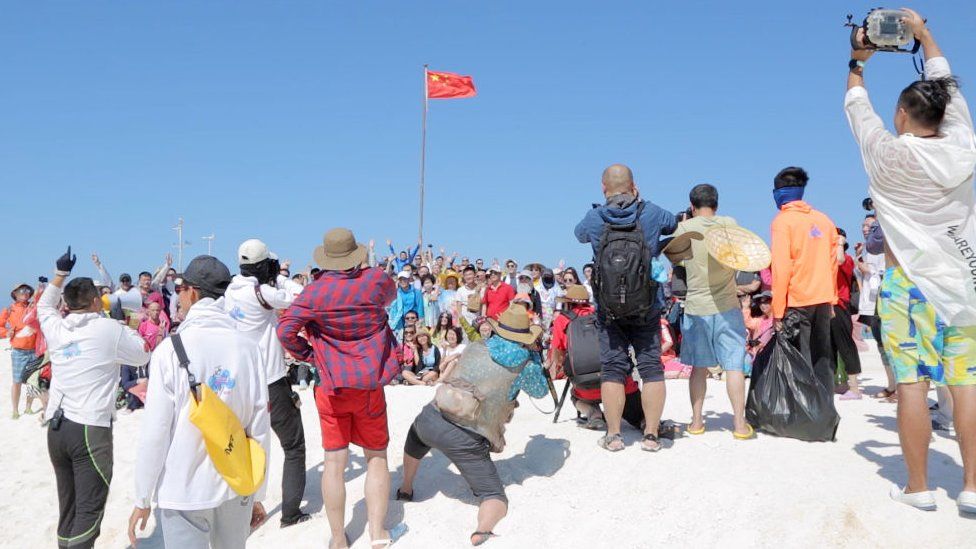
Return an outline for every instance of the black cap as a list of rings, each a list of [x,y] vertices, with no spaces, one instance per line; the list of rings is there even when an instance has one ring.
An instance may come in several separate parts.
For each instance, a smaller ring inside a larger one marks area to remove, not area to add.
[[[119,278],[119,282],[122,283],[131,283],[132,281],[131,275],[127,273],[122,273]]]
[[[182,276],[184,284],[218,295],[223,295],[231,281],[231,274],[227,266],[213,256],[201,255],[193,259],[186,268]]]

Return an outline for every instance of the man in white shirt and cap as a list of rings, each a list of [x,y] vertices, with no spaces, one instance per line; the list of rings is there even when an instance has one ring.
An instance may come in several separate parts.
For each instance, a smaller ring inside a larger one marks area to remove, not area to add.
[[[311,516],[300,511],[306,483],[306,447],[298,394],[292,390],[284,359],[284,351],[277,337],[278,311],[289,308],[295,296],[292,291],[274,286],[278,270],[277,258],[260,239],[250,239],[241,244],[238,251],[240,274],[234,276],[224,295],[224,305],[227,312],[235,321],[240,332],[257,342],[260,354],[267,376],[271,427],[280,442],[284,455],[282,482],[281,527],[287,527],[308,520]]]
[[[38,319],[50,351],[52,378],[45,418],[48,422],[48,447],[57,482],[59,509],[57,534],[59,547],[91,548],[99,534],[113,469],[113,448],[112,425],[121,364],[144,364],[150,359],[146,344],[136,332],[102,315],[102,304],[99,292],[90,278],[78,277],[64,284],[77,260],[70,248],[58,259],[54,279],[38,301]],[[62,297],[69,311],[63,319],[58,309]]]
[[[264,468],[250,475],[256,485],[251,495],[240,495],[218,470],[205,444],[201,429],[190,418],[192,399],[216,396],[243,426],[246,441],[230,440],[249,447],[252,469],[258,452],[260,464],[268,452],[269,421],[266,373],[256,340],[240,333],[234,320],[225,311],[222,297],[232,280],[228,268],[213,256],[197,256],[186,268],[179,291],[180,306],[187,314],[176,335],[163,341],[154,352],[149,367],[151,371],[135,472],[135,505],[129,521],[129,539],[134,546],[136,525],[144,530],[153,501],[159,508],[159,519],[165,546],[180,549],[203,547],[243,548],[251,530],[266,518],[262,503],[266,486]],[[177,345],[185,351],[185,360],[181,361]],[[211,419],[218,419],[211,404]]]

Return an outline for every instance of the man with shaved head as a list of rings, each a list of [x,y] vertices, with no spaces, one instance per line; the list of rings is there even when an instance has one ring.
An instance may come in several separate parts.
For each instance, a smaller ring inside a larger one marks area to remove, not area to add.
[[[603,170],[602,189],[607,202],[603,205],[594,205],[576,227],[575,234],[580,243],[591,243],[594,255],[594,296],[597,302],[597,325],[600,340],[601,378],[601,392],[608,432],[599,441],[600,446],[611,451],[623,450],[624,446],[620,431],[625,398],[624,384],[635,366],[630,357],[629,348],[633,347],[638,371],[643,382],[641,402],[646,420],[641,448],[647,451],[661,450],[658,430],[666,396],[661,354],[659,322],[663,303],[656,284],[651,278],[650,261],[660,253],[662,235],[672,235],[678,223],[674,215],[652,203],[641,199],[631,170],[623,164],[614,164]],[[614,277],[608,273],[615,268],[621,269]],[[642,273],[635,282],[632,273]]]

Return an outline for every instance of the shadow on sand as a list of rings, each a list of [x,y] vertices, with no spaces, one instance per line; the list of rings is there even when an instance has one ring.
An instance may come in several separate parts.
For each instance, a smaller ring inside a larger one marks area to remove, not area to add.
[[[904,486],[907,481],[907,472],[903,459],[899,444],[883,443],[872,440],[858,442],[854,447],[855,452],[862,457],[878,466],[878,474],[883,478],[899,486]],[[930,489],[940,488],[944,489],[950,498],[955,499],[962,489],[962,467],[949,455],[940,451],[929,448],[928,475]],[[872,421],[879,420],[889,420],[893,422],[894,418],[887,418],[879,416],[868,416]],[[883,455],[878,451],[887,449],[896,451],[893,455]]]

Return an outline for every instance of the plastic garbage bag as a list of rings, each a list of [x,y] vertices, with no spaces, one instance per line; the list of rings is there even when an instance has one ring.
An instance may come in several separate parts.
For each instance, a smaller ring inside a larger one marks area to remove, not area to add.
[[[807,441],[834,441],[840,418],[833,403],[833,393],[817,377],[812,366],[792,343],[786,333],[782,331],[760,352],[754,363],[746,409],[746,420],[755,428],[770,434]]]

